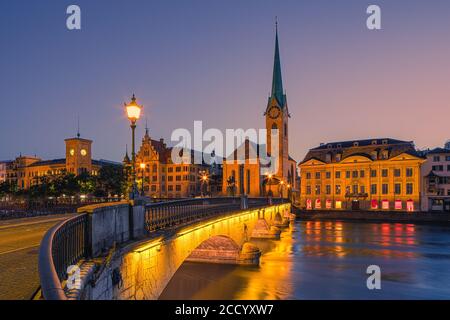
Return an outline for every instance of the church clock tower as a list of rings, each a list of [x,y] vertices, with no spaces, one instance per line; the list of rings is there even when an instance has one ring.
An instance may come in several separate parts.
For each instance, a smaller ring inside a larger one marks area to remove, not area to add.
[[[278,170],[272,174],[281,179],[288,176],[289,166],[288,133],[288,120],[290,117],[287,104],[287,99],[283,89],[279,49],[278,38],[278,31],[276,26],[275,52],[274,59],[272,86],[271,94],[268,99],[268,103],[264,114],[266,118],[267,140],[267,151],[273,158],[272,149],[272,144],[271,129],[278,129]]]

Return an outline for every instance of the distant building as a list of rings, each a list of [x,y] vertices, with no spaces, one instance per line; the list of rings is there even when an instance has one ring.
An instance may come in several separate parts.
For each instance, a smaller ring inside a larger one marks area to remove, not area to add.
[[[412,142],[403,141],[392,139],[369,139],[322,144],[316,148],[310,149],[303,161],[299,164],[301,179],[301,192],[300,203],[301,207],[310,210],[334,210],[338,209],[353,210],[383,210],[416,211],[420,210],[421,173],[420,168],[425,159],[418,154]]]
[[[173,148],[167,146],[163,139],[157,140],[151,140],[147,128],[141,144],[136,154],[136,179],[139,185],[139,192],[143,190],[145,195],[154,198],[172,199],[173,198],[185,198],[209,194],[211,180],[210,173],[210,166],[204,163],[200,164],[193,164],[194,152],[191,150],[190,160],[179,164],[172,162],[172,152]],[[124,163],[126,167],[131,166],[131,161],[127,153],[124,159]],[[206,174],[207,180],[203,181],[202,178]]]
[[[422,167],[422,177],[423,181],[422,196],[422,211],[443,211],[450,212],[450,148],[436,148],[426,152],[426,156],[427,160]]]
[[[93,175],[97,175],[102,166],[115,164],[119,165],[121,164],[103,160],[93,160],[91,154],[92,140],[83,139],[78,137],[65,140],[66,150],[66,157],[64,158],[49,160],[43,160],[35,156],[23,156],[21,155],[14,160],[5,162],[6,168],[6,177],[4,179],[17,186],[18,189],[27,189],[34,185],[38,185],[42,177],[59,175],[65,172],[77,175],[84,173]]]
[[[278,33],[276,33],[274,62],[273,69],[272,89],[266,105],[264,114],[265,118],[267,134],[266,141],[268,145],[260,145],[248,140],[236,148],[234,152],[226,156],[223,165],[223,185],[222,190],[225,195],[241,195],[245,194],[254,197],[272,195],[275,197],[288,197],[293,198],[297,191],[297,180],[296,161],[289,154],[289,139],[288,122],[290,115],[288,109],[287,98],[283,88],[278,38]],[[261,161],[263,153],[270,153],[272,142],[271,129],[278,129],[278,168],[275,172],[271,172],[269,166],[265,168]],[[246,159],[238,159],[238,155],[244,154]]]
[[[2,183],[7,180],[6,179],[7,169],[8,163],[12,162],[10,161],[0,161],[0,183]]]

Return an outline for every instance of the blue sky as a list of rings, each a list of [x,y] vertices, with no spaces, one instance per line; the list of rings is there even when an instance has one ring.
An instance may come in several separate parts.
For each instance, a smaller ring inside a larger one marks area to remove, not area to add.
[[[274,39],[274,17],[278,16],[283,79],[291,114],[290,125],[290,154],[300,162],[307,150],[322,142],[375,137],[389,137],[415,141],[420,148],[442,145],[450,135],[448,127],[450,92],[448,88],[450,72],[450,1],[384,1],[344,0],[340,1],[198,0],[140,0],[118,1],[94,0],[48,1],[3,0],[0,4],[0,37],[2,45],[0,60],[0,159],[12,159],[20,153],[49,158],[64,157],[64,139],[75,135],[79,115],[82,137],[94,139],[93,152],[95,158],[121,160],[130,135],[127,121],[124,116],[123,104],[134,92],[143,105],[152,139],[169,138],[173,128],[193,129],[193,120],[203,120],[205,128],[264,128],[263,114],[271,85]],[[369,31],[366,27],[366,9],[369,4],[379,4],[382,10],[382,31]],[[71,4],[80,5],[82,12],[82,29],[77,31],[66,30],[66,7]],[[143,136],[145,121],[140,121],[137,136]]]

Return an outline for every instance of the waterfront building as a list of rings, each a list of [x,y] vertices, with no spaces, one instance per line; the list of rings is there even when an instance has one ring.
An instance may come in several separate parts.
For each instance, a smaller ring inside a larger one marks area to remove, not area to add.
[[[415,149],[413,142],[385,138],[327,143],[309,150],[303,161],[299,165],[301,180],[301,188],[300,207],[309,210],[363,210],[420,211],[421,165],[426,161]]]
[[[12,161],[1,161],[0,164],[0,184],[6,181],[7,168],[8,164]]]
[[[241,195],[245,194],[254,197],[270,195],[277,197],[293,197],[297,189],[297,180],[296,161],[289,156],[289,130],[288,125],[290,114],[288,109],[287,98],[283,88],[278,37],[278,33],[276,29],[274,63],[273,68],[272,89],[264,113],[267,132],[266,141],[266,145],[261,145],[251,141],[247,140],[229,155],[224,159],[223,170],[223,193],[227,195]],[[265,169],[261,158],[264,153],[270,153],[272,145],[272,140],[271,129],[278,129],[278,164],[277,169],[274,173],[269,169],[268,165]],[[237,159],[240,154],[245,155],[245,159]]]
[[[447,142],[446,148],[437,148],[425,152],[427,161],[423,164],[421,172],[422,172],[422,211],[443,211],[450,212],[450,147]]]
[[[65,173],[70,173],[77,175],[84,173],[93,175],[97,175],[102,166],[111,165],[121,165],[115,162],[104,160],[93,160],[91,152],[92,140],[82,139],[78,134],[76,138],[65,139],[66,157],[57,159],[48,160],[44,160],[36,156],[20,156],[11,161],[4,162],[6,168],[5,179],[15,186],[20,190],[25,190],[34,185],[38,185],[43,177],[50,176],[56,176]]]
[[[198,164],[194,164],[194,153],[191,149],[190,161],[184,161],[181,163],[174,163],[172,160],[172,152],[173,148],[167,146],[163,139],[157,140],[151,139],[149,135],[148,129],[146,129],[141,145],[136,154],[136,176],[138,183],[140,192],[149,197],[166,199],[177,198],[185,198],[209,194],[210,172],[210,166],[204,163]],[[125,167],[132,164],[127,154],[124,160]],[[202,179],[206,176],[206,180]]]

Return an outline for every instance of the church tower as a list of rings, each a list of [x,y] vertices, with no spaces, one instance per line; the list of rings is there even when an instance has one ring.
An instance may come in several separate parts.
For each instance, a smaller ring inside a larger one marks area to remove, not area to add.
[[[276,23],[275,53],[274,56],[273,74],[271,95],[268,99],[268,103],[264,114],[266,118],[267,140],[267,152],[271,154],[272,143],[271,138],[271,129],[278,129],[278,171],[273,173],[275,176],[280,178],[287,177],[290,169],[289,164],[288,135],[288,119],[291,117],[288,111],[287,100],[283,87],[282,78],[278,36],[278,29]]]

